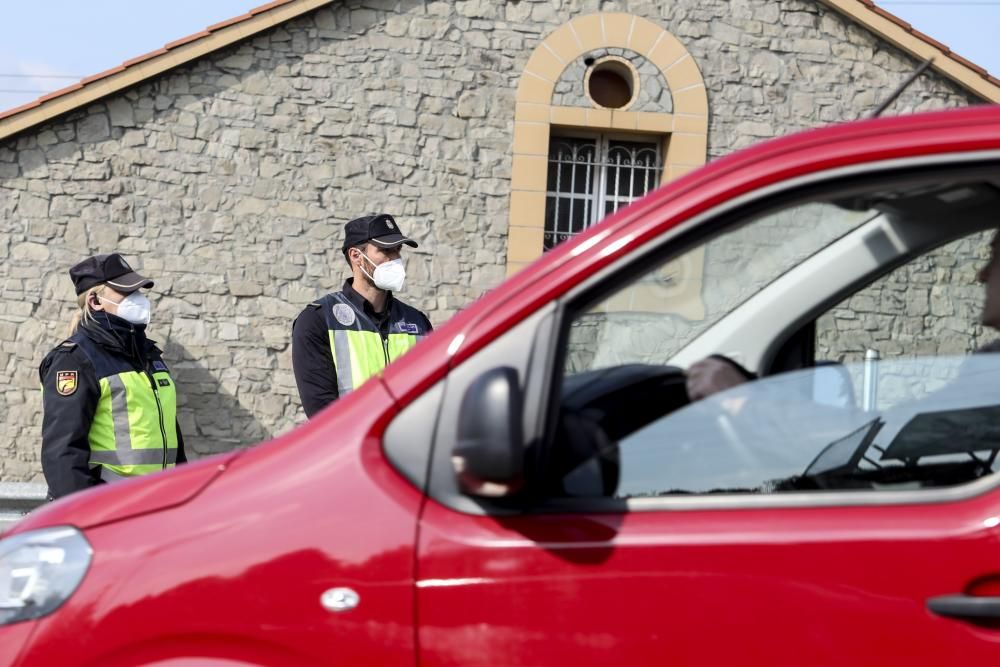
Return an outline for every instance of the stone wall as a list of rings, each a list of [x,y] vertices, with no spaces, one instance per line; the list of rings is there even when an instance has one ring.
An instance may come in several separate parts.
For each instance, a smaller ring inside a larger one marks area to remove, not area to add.
[[[597,11],[625,11],[653,20],[678,37],[697,60],[708,86],[711,109],[709,152],[713,158],[766,138],[866,115],[917,63],[813,0],[552,1],[548,0],[431,2],[369,0],[338,3],[0,143],[0,335],[0,481],[38,481],[40,401],[36,368],[47,350],[59,341],[74,307],[66,269],[87,254],[119,250],[157,281],[151,336],[163,344],[181,390],[181,423],[191,450],[197,456],[249,444],[290,429],[302,419],[290,366],[290,321],[312,298],[338,287],[347,269],[338,249],[345,220],[377,209],[391,212],[422,247],[409,254],[407,299],[439,324],[501,280],[504,274],[514,91],[529,54],[544,36],[573,17]],[[971,103],[970,95],[930,73],[919,80],[892,108],[897,113]]]
[[[960,358],[972,353],[997,338],[997,333],[980,324],[985,289],[977,280],[978,270],[988,262],[993,232],[985,232],[953,242],[890,273],[832,309],[817,321],[817,357],[845,363],[862,362],[867,349],[875,349],[883,360],[954,356]],[[921,365],[909,365],[909,371],[920,376],[885,378],[879,396],[888,402],[924,394],[952,379],[961,365],[944,363],[929,363]]]

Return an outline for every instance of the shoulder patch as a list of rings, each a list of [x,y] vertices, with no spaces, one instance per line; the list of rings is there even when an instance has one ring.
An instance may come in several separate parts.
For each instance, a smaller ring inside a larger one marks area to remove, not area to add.
[[[154,371],[169,371],[165,363],[159,360],[153,360],[152,365]]]
[[[57,371],[56,384],[57,393],[62,396],[68,396],[74,394],[78,386],[78,370],[65,370],[63,371]]]
[[[350,326],[354,324],[356,318],[354,310],[346,304],[338,303],[332,307],[332,313],[336,320],[341,324],[345,326]]]

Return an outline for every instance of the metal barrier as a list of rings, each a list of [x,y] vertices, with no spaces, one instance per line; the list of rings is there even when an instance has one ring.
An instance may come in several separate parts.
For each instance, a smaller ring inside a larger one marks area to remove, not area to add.
[[[0,533],[36,507],[46,502],[47,486],[43,484],[0,482]]]

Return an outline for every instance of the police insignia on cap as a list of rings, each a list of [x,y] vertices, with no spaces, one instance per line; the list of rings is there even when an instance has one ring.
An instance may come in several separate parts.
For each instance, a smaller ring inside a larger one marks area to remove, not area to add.
[[[58,393],[63,396],[67,396],[71,395],[76,391],[78,384],[78,371],[58,371],[56,379],[56,389]]]
[[[355,321],[356,317],[352,308],[345,304],[337,304],[332,307],[332,312],[337,321],[344,326],[351,326]]]
[[[390,229],[394,229],[395,228],[394,223],[390,220],[386,220],[385,222],[387,227]]]

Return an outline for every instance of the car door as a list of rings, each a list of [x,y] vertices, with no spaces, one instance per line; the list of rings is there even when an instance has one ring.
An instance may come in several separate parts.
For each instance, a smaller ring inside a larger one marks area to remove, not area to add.
[[[893,171],[880,164],[825,184],[765,197],[738,216],[706,218],[702,232],[656,241],[568,290],[552,305],[451,371],[437,430],[429,500],[422,509],[418,539],[417,600],[421,665],[658,664],[889,665],[995,664],[1000,656],[996,593],[1000,592],[1000,499],[994,467],[1000,434],[991,426],[1000,398],[1000,365],[929,353],[884,369],[906,389],[872,404],[860,400],[872,369],[861,363],[772,375],[738,385],[698,403],[687,403],[683,372],[667,362],[689,362],[716,342],[732,358],[765,376],[795,331],[892,267],[969,231],[986,228],[1000,198],[992,164],[968,170]],[[472,387],[495,368],[511,369],[519,384],[508,397],[524,430],[524,484],[494,485],[490,494],[459,484],[454,468],[474,406]]]

